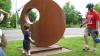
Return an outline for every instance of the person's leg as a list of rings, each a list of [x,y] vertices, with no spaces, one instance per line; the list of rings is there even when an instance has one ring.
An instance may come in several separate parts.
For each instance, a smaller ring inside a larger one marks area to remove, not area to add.
[[[28,56],[32,55],[31,54],[30,50],[28,50],[27,53]]]
[[[96,43],[97,42],[93,41],[94,46],[93,47],[93,52],[96,52]]]
[[[95,29],[94,31],[93,29],[91,34],[93,39],[93,50],[95,53],[96,49],[96,45],[95,38],[97,38],[98,37],[95,32]]]
[[[30,56],[31,55],[30,48],[30,43],[28,43],[27,46],[27,56]]]
[[[85,46],[88,46],[88,37],[87,33],[84,33],[84,38]]]
[[[86,29],[84,33],[84,44],[85,46],[83,50],[89,50],[88,41],[88,29]]]
[[[25,42],[23,40],[23,47],[22,54],[25,54]]]
[[[27,55],[27,44],[24,40],[23,43],[23,52],[22,50],[23,55]]]
[[[96,43],[93,39],[93,50],[95,53],[96,49]]]

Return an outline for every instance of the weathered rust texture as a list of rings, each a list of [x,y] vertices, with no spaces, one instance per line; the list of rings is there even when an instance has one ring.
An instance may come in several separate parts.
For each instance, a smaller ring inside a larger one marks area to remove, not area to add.
[[[50,46],[54,44],[59,40],[60,40],[63,35],[65,28],[65,18],[63,12],[59,6],[52,0],[32,0],[28,2],[24,7],[21,14],[21,21],[20,19],[21,27],[21,28],[23,32],[23,27],[22,27],[26,22],[27,24],[27,20],[29,20],[28,17],[28,12],[33,9],[35,8],[39,11],[40,15],[39,21],[38,21],[33,24],[29,24],[31,25],[30,30],[32,34],[31,36],[34,41],[35,39],[35,45],[37,46],[46,47]]]

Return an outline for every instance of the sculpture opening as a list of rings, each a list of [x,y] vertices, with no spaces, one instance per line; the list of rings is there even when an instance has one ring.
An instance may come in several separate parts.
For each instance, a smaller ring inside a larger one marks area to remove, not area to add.
[[[40,15],[39,11],[35,8],[32,9],[28,12],[26,20],[29,24],[33,24],[39,20]]]

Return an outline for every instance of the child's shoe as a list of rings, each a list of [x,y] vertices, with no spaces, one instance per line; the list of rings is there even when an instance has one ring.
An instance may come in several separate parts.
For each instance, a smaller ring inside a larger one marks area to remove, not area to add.
[[[31,54],[30,49],[27,53],[27,56],[31,56]]]

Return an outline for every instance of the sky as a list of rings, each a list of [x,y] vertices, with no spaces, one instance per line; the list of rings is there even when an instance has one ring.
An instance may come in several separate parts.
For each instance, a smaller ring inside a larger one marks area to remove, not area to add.
[[[60,7],[63,8],[63,6],[65,5],[65,3],[69,2],[76,7],[75,8],[77,11],[80,11],[81,13],[84,17],[85,13],[86,13],[87,9],[86,9],[86,6],[88,3],[93,3],[93,4],[96,4],[96,3],[100,2],[100,0],[54,0]],[[31,0],[11,0],[12,1],[12,12],[14,12],[26,4],[27,2]],[[18,2],[16,3],[16,1]],[[16,6],[16,4],[18,5]],[[17,8],[16,8],[17,7]]]

